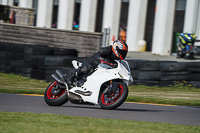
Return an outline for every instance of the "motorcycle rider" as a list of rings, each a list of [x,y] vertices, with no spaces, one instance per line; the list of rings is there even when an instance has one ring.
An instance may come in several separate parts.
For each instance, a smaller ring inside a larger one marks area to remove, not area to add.
[[[196,40],[196,35],[192,33],[194,32],[189,31],[190,32],[182,33],[179,35],[179,41],[177,53],[177,58],[184,58],[182,57],[189,58],[193,58],[193,52],[189,51],[191,46],[192,47],[194,46],[195,38]]]
[[[72,87],[74,82],[78,82],[76,83],[78,87],[82,86],[86,80],[87,76],[93,73],[95,69],[101,63],[105,63],[110,65],[114,67],[117,67],[117,62],[116,64],[115,60],[121,60],[125,59],[126,56],[128,51],[128,45],[123,41],[119,40],[115,40],[112,45],[106,47],[102,47],[98,52],[92,55],[92,56],[85,60],[85,62],[76,70],[68,75],[66,80],[70,87]],[[74,79],[77,77],[81,77],[82,78],[77,81],[74,81]]]

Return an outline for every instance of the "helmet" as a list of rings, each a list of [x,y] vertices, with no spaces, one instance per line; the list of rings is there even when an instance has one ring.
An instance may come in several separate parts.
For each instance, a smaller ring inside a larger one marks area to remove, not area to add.
[[[121,60],[125,59],[126,56],[128,51],[128,45],[123,41],[119,40],[115,40],[112,45],[112,50],[116,59],[120,59]]]
[[[187,32],[183,33],[180,34],[181,37],[178,37],[181,39],[182,43],[193,43],[196,38],[196,36],[193,32],[192,30],[187,30]]]

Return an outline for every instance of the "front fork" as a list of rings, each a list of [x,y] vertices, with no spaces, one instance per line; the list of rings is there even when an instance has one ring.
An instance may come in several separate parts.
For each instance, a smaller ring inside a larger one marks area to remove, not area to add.
[[[111,80],[109,85],[108,86],[104,91],[103,93],[106,94],[111,95],[111,94],[116,92],[117,88],[117,87],[119,83]]]

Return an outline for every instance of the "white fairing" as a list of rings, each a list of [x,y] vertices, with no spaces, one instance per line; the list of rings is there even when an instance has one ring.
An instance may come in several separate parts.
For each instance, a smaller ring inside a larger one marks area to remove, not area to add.
[[[85,82],[83,86],[79,87],[74,87],[71,89],[69,91],[79,95],[81,96],[84,102],[88,102],[96,104],[98,104],[98,101],[100,89],[102,84],[108,81],[116,79],[122,79],[124,83],[126,83],[128,87],[128,85],[133,82],[132,76],[131,75],[129,66],[127,62],[125,61],[115,61],[118,63],[118,67],[117,68],[113,68],[111,69],[108,65],[104,64],[100,64],[97,69],[94,73],[87,77],[87,81]],[[85,96],[75,92],[77,90],[79,90],[83,92],[87,92],[89,91],[93,93],[89,96]]]

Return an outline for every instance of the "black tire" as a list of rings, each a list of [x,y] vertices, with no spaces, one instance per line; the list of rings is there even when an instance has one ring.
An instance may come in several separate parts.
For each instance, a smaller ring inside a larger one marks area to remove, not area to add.
[[[29,46],[28,48],[28,46],[24,48],[24,52],[25,54],[36,55],[53,55],[53,48],[51,48],[44,46],[30,46],[32,47]]]
[[[61,71],[65,74],[68,74],[75,71],[75,68],[73,67],[74,68],[70,67],[61,67]]]
[[[187,71],[183,71],[181,72],[162,72],[162,76],[166,76],[175,75],[189,75],[191,73]]]
[[[11,62],[9,64],[13,66],[22,66],[20,67],[24,66],[24,60],[8,60]]]
[[[189,70],[188,71],[196,73],[194,72],[196,72],[200,73],[200,71],[199,67],[191,67],[187,69]]]
[[[5,69],[5,65],[4,64],[0,64],[0,72],[6,73],[4,72],[6,72]]]
[[[131,76],[132,76],[134,80],[136,80],[138,76],[138,70],[131,70]]]
[[[130,69],[133,70],[138,70],[139,63],[149,61],[147,60],[141,60],[137,59],[139,60],[135,59],[126,59],[126,60],[129,64]]]
[[[6,73],[17,73],[17,66],[7,65],[6,64],[5,69]]]
[[[40,80],[44,80],[45,78],[45,74],[46,76],[45,70],[39,69],[31,69],[31,78],[37,79]]]
[[[46,75],[50,75],[54,73],[55,73],[56,70],[61,70],[61,66],[46,66],[45,73]]]
[[[14,44],[10,46],[9,51],[12,53],[24,53],[24,47],[28,46],[27,45],[15,44]]]
[[[188,62],[188,66],[191,67],[200,67],[200,62]]]
[[[128,95],[128,89],[127,85],[123,83],[119,83],[118,88],[120,90],[119,94],[116,98],[115,100],[114,98],[115,101],[111,103],[105,103],[104,99],[104,95],[106,95],[102,92],[100,95],[99,100],[100,107],[104,109],[110,109],[108,110],[114,109],[118,107],[122,104],[123,104],[126,99]]]
[[[40,68],[39,67],[39,57],[35,57],[31,58],[30,62],[31,68],[36,69]]]
[[[22,73],[27,74],[31,74],[31,72],[32,68],[24,67],[19,67],[18,70]]]
[[[61,48],[63,49],[59,48],[55,48],[57,49],[54,49],[54,55],[63,55],[67,56],[65,55],[76,57],[78,56],[78,54],[77,50],[73,49],[65,49]]]
[[[0,65],[5,65],[6,63],[6,59],[4,58],[0,58]]]
[[[69,67],[55,66],[47,66],[45,70],[46,71],[46,75],[50,75],[54,73],[55,73],[56,70],[61,70],[64,74],[68,74],[75,71],[75,68]]]
[[[188,75],[170,75],[168,76],[161,76],[161,81],[189,81],[190,80],[190,76]]]
[[[186,71],[181,71],[183,72],[162,72],[161,79],[161,81],[189,81],[190,79],[190,72]]]
[[[56,86],[54,85],[58,85],[60,84],[56,81],[51,83],[50,83],[48,87],[47,87],[44,95],[44,99],[46,103],[50,106],[60,106],[64,104],[68,101],[67,96],[67,92],[65,90],[61,91],[58,95],[53,95],[52,93],[52,89]],[[57,96],[59,97],[56,97]]]
[[[200,73],[191,73],[190,76],[190,80],[193,81],[200,81]]]
[[[53,79],[51,75],[46,75],[45,78],[46,83],[47,82],[52,82],[56,80],[54,79]]]
[[[160,69],[160,62],[156,61],[148,61],[146,62],[140,62],[139,65],[138,70],[149,71],[159,71]]]
[[[137,79],[141,80],[154,81],[160,81],[161,73],[160,71],[138,71],[138,75]]]
[[[5,73],[12,73],[11,68],[11,66],[9,65],[5,65]]]
[[[8,58],[10,53],[11,52],[1,51],[0,52],[0,58]]]
[[[63,66],[63,61],[64,57],[50,56],[44,56],[42,57],[36,57],[32,58],[31,62],[32,68],[46,69],[47,66]]]
[[[22,53],[10,53],[10,54],[9,58],[13,60],[23,60],[24,58],[24,54]]]
[[[31,62],[29,61],[25,61],[24,59],[24,67],[32,68],[31,67]]]
[[[4,64],[0,64],[0,70],[4,70],[5,69],[5,65]]]
[[[7,45],[6,44],[1,42],[0,45],[0,51],[6,51],[6,47]]]
[[[160,66],[161,71],[168,72],[166,71],[171,72],[186,71],[187,71],[187,63],[185,62],[177,62],[175,63],[161,63]]]
[[[63,58],[61,57],[45,57],[44,61],[44,65],[47,66],[62,66],[63,64]],[[39,64],[40,66],[40,62],[39,60]]]
[[[160,81],[151,81],[141,80],[137,80],[136,84],[139,85],[152,86],[156,86],[160,84]]]

